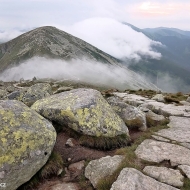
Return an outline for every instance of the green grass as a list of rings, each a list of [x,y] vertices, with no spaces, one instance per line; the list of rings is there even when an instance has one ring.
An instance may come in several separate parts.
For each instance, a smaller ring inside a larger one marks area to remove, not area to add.
[[[155,163],[145,162],[137,157],[135,153],[135,151],[139,144],[140,144],[146,139],[152,138],[151,137],[152,134],[153,136],[154,132],[156,132],[162,129],[168,128],[167,125],[158,125],[160,126],[156,126],[149,128],[148,129],[146,132],[142,132],[142,135],[137,139],[135,141],[132,145],[133,146],[128,146],[124,148],[119,149],[114,153],[117,155],[124,155],[125,157],[123,161],[117,169],[112,175],[108,176],[105,178],[100,180],[97,185],[97,190],[106,190],[110,189],[114,181],[116,181],[116,180],[122,169],[127,167],[134,168],[142,172],[143,168],[147,165],[151,165]]]
[[[190,190],[190,179],[186,178],[184,180],[184,186],[180,189],[183,190]]]

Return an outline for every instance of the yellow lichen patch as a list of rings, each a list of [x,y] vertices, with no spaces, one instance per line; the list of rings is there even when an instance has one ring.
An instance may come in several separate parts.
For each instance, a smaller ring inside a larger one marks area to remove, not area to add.
[[[7,102],[1,102],[4,106],[9,105],[8,109],[0,110],[0,146],[3,145],[0,148],[1,152],[0,157],[0,168],[5,164],[9,164],[16,165],[21,162],[22,159],[30,159],[29,155],[31,151],[35,151],[41,149],[45,151],[46,150],[50,151],[55,143],[56,137],[56,133],[52,125],[45,119],[33,111],[23,104],[17,101],[11,101],[9,100],[7,105]]]

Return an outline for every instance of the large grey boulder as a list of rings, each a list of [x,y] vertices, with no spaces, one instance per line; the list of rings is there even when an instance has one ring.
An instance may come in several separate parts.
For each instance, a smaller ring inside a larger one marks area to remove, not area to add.
[[[21,102],[14,100],[5,100],[0,102],[0,183],[6,183],[6,187],[5,190],[15,190],[21,185],[26,182],[45,164],[49,157],[54,146],[56,138],[56,133],[54,128],[51,123],[34,111],[29,108]]]
[[[164,142],[154,141],[156,140],[147,139],[140,144],[135,151],[136,154],[138,158],[151,162],[159,163],[166,160],[170,161],[173,166],[182,165],[190,165],[190,150],[181,146]]]
[[[110,190],[180,190],[178,189],[173,187],[157,181],[154,179],[143,174],[139,171],[133,168],[124,168],[120,173],[120,174],[117,179],[112,185],[112,186]]]
[[[70,128],[81,134],[96,137],[103,137],[116,138],[117,136],[124,135],[126,140],[129,138],[128,129],[125,124],[119,116],[113,111],[111,107],[107,102],[97,90],[89,89],[77,89],[61,93],[45,98],[34,103],[34,104],[31,108],[50,120],[69,127]]]
[[[186,101],[190,103],[190,96],[189,96]]]
[[[124,102],[119,98],[117,97],[111,97],[107,99],[108,103],[112,106],[112,108],[123,120],[126,124],[127,124],[128,128],[137,128],[142,131],[145,131],[147,128],[146,121],[146,117],[145,113],[140,110],[139,109]]]
[[[169,185],[177,187],[181,187],[183,186],[183,182],[184,178],[182,174],[181,174],[179,170],[176,170],[164,167],[148,166],[146,166],[143,170],[144,173],[153,178],[163,183],[169,184]]]
[[[28,88],[27,92],[23,95],[22,100],[22,102],[26,104],[27,106],[31,106],[32,104],[38,100],[49,96],[53,94],[52,89],[50,85],[50,84],[43,83],[40,83],[36,84]]]
[[[169,117],[170,123],[168,124],[169,128],[167,129],[163,129],[155,133],[157,135],[167,138],[171,140],[176,141],[179,143],[189,143],[190,141],[190,118],[181,117],[171,116]]]
[[[90,161],[86,168],[85,169],[85,177],[89,179],[93,186],[96,188],[97,185],[100,180],[106,178],[108,176],[112,175],[122,162],[124,158],[124,156],[121,156],[117,155],[112,157],[109,156],[103,157],[99,159]]]

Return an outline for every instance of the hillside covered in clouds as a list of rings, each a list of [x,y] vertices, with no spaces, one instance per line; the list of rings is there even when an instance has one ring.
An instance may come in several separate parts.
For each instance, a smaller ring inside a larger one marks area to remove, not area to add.
[[[103,85],[123,90],[128,89],[152,89],[157,90],[158,88],[150,82],[147,82],[144,77],[142,77],[129,69],[123,66],[119,60],[84,41],[54,27],[47,26],[38,28],[23,34],[12,40],[2,44],[0,44],[0,68],[1,74],[0,79],[4,81],[20,80],[20,78],[31,79],[34,77],[41,78],[68,79],[77,81],[88,82],[91,84]]]

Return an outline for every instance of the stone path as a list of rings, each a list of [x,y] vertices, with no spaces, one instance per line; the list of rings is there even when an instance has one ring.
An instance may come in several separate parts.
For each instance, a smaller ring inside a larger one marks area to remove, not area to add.
[[[124,93],[114,93],[115,96],[122,98],[123,101],[135,106],[139,106],[144,111],[150,110],[155,113],[169,117],[168,129],[163,129],[157,132],[152,135],[152,139],[146,139],[139,145],[135,151],[137,157],[143,160],[150,162],[150,166],[146,166],[143,171],[146,175],[135,169],[131,168],[124,168],[121,172],[117,180],[113,184],[111,190],[122,190],[128,188],[132,190],[134,189],[137,190],[143,189],[144,190],[148,190],[152,188],[157,189],[174,189],[182,187],[184,182],[184,177],[181,175],[184,174],[190,179],[190,116],[190,106],[186,103],[182,106],[178,106],[174,104],[166,104],[152,100],[136,95]],[[169,161],[170,165],[170,168],[160,167],[151,165],[156,165],[164,161]],[[166,186],[159,185],[161,184],[168,185]],[[158,180],[155,183],[154,179]],[[131,177],[131,181],[129,180]]]

